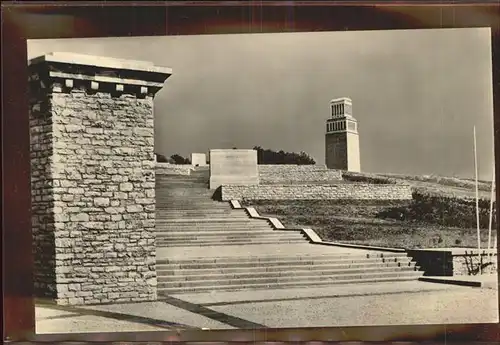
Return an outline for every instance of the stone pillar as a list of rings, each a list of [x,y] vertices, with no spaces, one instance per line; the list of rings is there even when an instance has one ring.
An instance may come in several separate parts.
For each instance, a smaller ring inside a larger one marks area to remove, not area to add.
[[[29,64],[32,188],[32,214],[34,249],[34,280],[36,296],[55,299],[58,304],[85,304],[156,300],[155,240],[155,178],[153,98],[171,74],[170,68],[156,67],[150,63],[65,53],[52,53],[31,60]]]

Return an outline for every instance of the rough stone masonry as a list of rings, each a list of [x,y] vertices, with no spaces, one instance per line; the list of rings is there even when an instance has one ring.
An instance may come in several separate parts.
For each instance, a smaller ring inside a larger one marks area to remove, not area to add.
[[[36,296],[55,299],[58,304],[85,304],[156,300],[155,199],[155,175],[153,98],[171,74],[170,68],[157,67],[150,63],[64,53],[52,53],[31,60],[29,64],[32,187],[32,214],[34,249],[34,280]]]

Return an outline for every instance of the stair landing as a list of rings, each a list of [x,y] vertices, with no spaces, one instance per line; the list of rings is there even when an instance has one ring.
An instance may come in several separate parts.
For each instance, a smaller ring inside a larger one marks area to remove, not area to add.
[[[259,257],[276,255],[283,256],[288,256],[296,258],[299,256],[329,254],[352,254],[363,255],[371,253],[381,253],[379,252],[372,252],[362,249],[347,248],[322,245],[313,245],[304,240],[304,243],[290,244],[264,244],[256,246],[250,245],[215,246],[203,247],[202,251],[196,247],[179,247],[157,248],[157,260],[168,259],[206,258],[211,257]]]

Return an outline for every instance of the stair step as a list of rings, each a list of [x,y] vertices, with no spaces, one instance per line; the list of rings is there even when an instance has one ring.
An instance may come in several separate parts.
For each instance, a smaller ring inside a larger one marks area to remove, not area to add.
[[[173,191],[191,191],[200,193],[205,192],[207,193],[211,191],[212,195],[214,192],[209,189],[209,182],[198,181],[192,180],[194,181],[188,181],[179,183],[179,182],[170,181],[166,182],[155,182],[155,189],[161,192],[166,193]]]
[[[186,237],[195,236],[238,236],[242,235],[255,236],[259,236],[268,234],[273,235],[283,234],[288,235],[292,235],[296,236],[298,235],[303,236],[301,232],[290,231],[284,232],[276,230],[269,228],[255,228],[250,230],[241,228],[242,229],[234,228],[221,228],[217,229],[213,228],[212,229],[194,228],[191,229],[187,228],[165,228],[156,226],[155,231],[157,238],[165,238],[173,236],[188,236]]]
[[[229,238],[207,239],[188,239],[179,238],[175,239],[162,240],[155,243],[160,247],[183,246],[197,245],[212,246],[239,245],[243,245],[259,243],[259,244],[266,243],[272,243],[276,244],[285,243],[302,243],[306,240],[299,238],[259,238],[233,239]]]
[[[225,207],[209,206],[205,207],[201,206],[199,207],[191,205],[184,207],[175,208],[165,207],[160,206],[156,205],[156,212],[160,211],[163,214],[178,214],[189,213],[212,214],[232,214],[236,215],[240,214],[243,215],[247,215],[246,211],[242,210],[235,210],[230,208],[226,206]]]
[[[412,267],[372,267],[368,268],[358,268],[336,269],[324,270],[312,272],[309,270],[293,270],[266,272],[248,272],[230,273],[208,274],[190,274],[176,275],[160,276],[159,274],[157,279],[158,283],[183,282],[201,282],[209,280],[217,280],[224,284],[223,281],[231,281],[240,279],[244,280],[249,279],[292,277],[298,277],[305,276],[309,277],[314,276],[328,276],[333,277],[360,274],[382,273],[391,272],[412,272],[416,270]]]
[[[157,221],[155,223],[157,228],[161,228],[166,230],[174,231],[178,230],[179,231],[228,231],[232,230],[237,231],[242,231],[253,232],[258,230],[281,231],[279,230],[275,230],[268,224],[249,224],[247,225],[236,222],[215,222],[206,224],[202,222],[187,222],[183,223]]]
[[[256,264],[264,262],[304,262],[312,264],[318,261],[331,260],[335,260],[382,259],[404,259],[408,260],[410,259],[406,253],[402,252],[395,253],[389,252],[369,252],[356,254],[350,253],[338,253],[316,254],[304,254],[298,253],[294,255],[273,254],[263,255],[258,257],[240,256],[218,257],[200,257],[185,259],[161,259],[157,260],[157,264],[179,264],[190,263],[204,264],[239,263],[246,262]]]
[[[174,199],[175,200],[160,201],[156,201],[155,205],[159,207],[159,208],[163,208],[175,210],[181,210],[185,209],[190,210],[196,210],[202,208],[225,209],[231,209],[230,204],[216,204],[216,203],[192,201],[186,202],[180,202]]]
[[[188,232],[170,232],[166,231],[162,232],[156,232],[156,239],[168,239],[178,237],[189,239],[200,239],[204,238],[208,239],[213,238],[229,238],[233,237],[238,238],[244,237],[243,238],[275,237],[284,238],[303,238],[302,233],[298,232],[294,232],[274,231],[270,229],[266,230],[261,230],[253,232],[249,231],[241,231],[237,232],[225,231],[216,231],[210,232],[206,231]]]
[[[188,238],[184,237],[164,238],[157,238],[156,243],[160,245],[162,244],[191,243],[239,243],[244,244],[252,242],[271,241],[278,243],[285,241],[291,240],[295,240],[299,242],[304,242],[305,238],[301,237],[289,236],[267,236],[245,237],[239,237],[222,236],[218,237],[212,237]]]
[[[244,210],[236,210],[231,208],[231,205],[224,203],[219,204],[214,202],[192,203],[194,202],[183,203],[175,201],[170,200],[170,205],[165,202],[165,206],[172,206],[172,208],[168,207],[164,208],[167,210],[178,211],[197,211],[201,210],[197,207],[207,207],[214,210],[219,211],[223,211],[225,210],[230,211],[247,212]],[[182,207],[183,208],[173,208],[176,207]],[[157,201],[156,205],[160,204]]]
[[[170,204],[165,203],[165,210],[180,211],[200,211],[199,207],[207,207],[207,208],[219,211],[227,210],[228,211],[232,211],[245,212],[245,210],[236,210],[231,208],[231,205],[225,203],[221,204],[218,204],[214,202],[195,203],[191,202],[187,203],[182,203],[175,201],[170,200]],[[161,203],[156,202],[156,205],[161,205]],[[180,208],[173,208],[178,207]]]
[[[246,216],[248,219],[248,214],[245,212],[240,212],[236,210],[227,209],[223,208],[217,209],[181,209],[177,210],[169,209],[160,209],[156,208],[155,210],[158,215],[175,215],[179,216],[188,215],[204,215],[202,216],[211,215],[221,215],[242,216]]]
[[[211,223],[209,222],[216,223],[218,219],[224,218],[223,222],[230,222],[232,219],[236,222],[247,220],[252,220],[252,218],[249,218],[248,215],[240,214],[233,215],[229,214],[225,215],[226,214],[191,214],[183,215],[167,214],[159,215],[157,212],[155,218],[161,222],[167,223],[171,223],[178,222],[184,220],[186,223],[190,222],[190,219],[194,219],[198,221],[202,220],[204,222]]]
[[[268,284],[248,284],[244,286],[223,285],[219,285],[199,287],[167,288],[158,287],[158,295],[162,296],[185,293],[196,292],[221,291],[259,290],[266,289],[279,289],[299,287],[311,287],[311,281],[295,281],[297,282]],[[417,280],[420,276],[416,276],[376,278],[350,279],[344,279],[333,281],[314,282],[315,287],[321,286],[338,285],[357,284],[383,282],[393,282]]]
[[[408,277],[415,278],[421,276],[423,272],[407,271],[393,271],[389,272],[382,272],[360,273],[349,274],[327,275],[306,275],[298,277],[293,276],[281,277],[262,277],[244,278],[240,279],[236,278],[227,280],[213,279],[209,279],[205,278],[201,280],[168,282],[158,282],[158,288],[177,288],[192,287],[215,286],[219,285],[224,286],[241,286],[246,288],[246,286],[254,284],[265,285],[272,285],[282,283],[290,283],[302,281],[306,281],[312,285],[321,282],[330,282],[346,280],[357,281],[355,280],[370,279]]]
[[[238,213],[246,213],[246,210],[233,209],[228,205],[208,204],[204,205],[195,203],[185,204],[178,204],[174,203],[171,205],[165,204],[163,205],[159,204],[155,204],[156,208],[160,210],[174,212],[189,212],[189,211],[193,212],[197,211],[198,212],[204,212],[206,213],[212,211],[216,212],[229,211],[235,211]]]
[[[194,212],[207,213],[218,212],[220,213],[229,212],[237,214],[246,214],[248,213],[244,210],[233,209],[228,206],[230,205],[206,205],[190,204],[188,205],[172,205],[172,207],[167,205],[166,206],[156,205],[156,209],[165,212],[175,213],[176,212]]]
[[[232,215],[236,216],[240,215],[243,216],[243,215],[248,217],[248,214],[244,211],[233,210],[226,208],[203,207],[197,208],[193,208],[192,206],[184,208],[180,208],[176,209],[165,207],[160,207],[156,206],[155,210],[158,215],[180,215],[194,213],[192,214],[209,215]]]
[[[300,236],[288,236],[264,235],[254,236],[255,237],[247,236],[229,236],[193,237],[182,236],[168,237],[157,238],[156,243],[159,244],[171,244],[183,242],[186,243],[211,242],[223,243],[230,242],[239,242],[243,243],[259,241],[273,241],[280,242],[290,240],[295,240],[303,242],[306,241],[304,237]]]
[[[241,221],[249,220],[249,217],[232,217],[230,216],[213,218],[208,216],[203,218],[198,216],[195,221],[190,221],[185,219],[191,219],[193,218],[181,217],[174,217],[176,216],[168,218],[168,217],[155,218],[158,225],[159,224],[169,226],[177,226],[182,227],[183,225],[188,226],[202,226],[208,223],[207,227],[219,225],[223,227],[232,226],[240,226],[246,228],[251,227],[249,223],[248,227],[241,223]],[[270,224],[262,224],[265,226],[270,227]],[[220,221],[221,218],[225,220]],[[184,222],[178,222],[184,220]]]
[[[347,258],[330,258],[310,260],[292,260],[294,259],[280,261],[258,262],[243,261],[208,262],[190,261],[167,263],[168,260],[158,260],[156,265],[157,269],[219,269],[226,268],[230,269],[235,268],[254,268],[256,267],[277,268],[285,266],[300,266],[304,267],[309,266],[339,265],[354,264],[367,264],[376,262],[383,263],[394,263],[401,262],[401,264],[408,265],[412,263],[411,259],[391,260],[382,261],[384,259],[362,258]]]
[[[225,205],[229,207],[229,203],[212,200],[210,196],[203,196],[191,197],[183,195],[172,195],[161,197],[155,195],[155,199],[158,204],[164,203],[168,204],[172,203],[173,204],[191,204],[195,202],[199,204]]]
[[[224,230],[213,231],[185,231],[187,232],[179,231],[160,231],[156,228],[156,239],[164,238],[168,238],[180,236],[188,238],[194,237],[192,238],[206,237],[208,238],[220,236],[267,236],[265,235],[274,236],[298,236],[303,237],[302,233],[290,231],[286,232],[282,231],[277,231],[270,229],[257,230],[249,231],[242,230],[238,231]]]
[[[178,221],[184,221],[184,223],[199,223],[197,224],[209,223],[229,224],[233,221],[236,225],[239,221],[251,220],[248,216],[233,216],[229,215],[225,216],[212,215],[212,216],[207,215],[203,217],[199,215],[195,217],[188,216],[184,217],[180,216],[162,217],[155,217],[155,218],[159,224],[175,224],[180,222]],[[188,219],[196,219],[195,221],[191,221]],[[223,221],[219,221],[222,217]]]
[[[163,224],[169,224],[182,226],[183,225],[191,226],[196,225],[206,226],[217,225],[235,225],[247,227],[256,224],[269,225],[269,223],[265,220],[261,221],[248,218],[243,218],[237,219],[212,217],[214,218],[191,218],[173,219],[166,221],[159,221],[156,223]]]
[[[284,240],[283,241],[279,240],[268,241],[264,240],[254,241],[240,241],[224,242],[220,241],[216,242],[210,242],[206,241],[202,242],[186,242],[174,243],[168,242],[163,243],[161,242],[156,244],[157,246],[162,248],[173,247],[196,247],[219,246],[229,246],[254,245],[277,244],[289,244],[302,243],[304,242],[303,238],[302,240]]]
[[[156,180],[155,184],[156,188],[167,188],[171,189],[173,187],[186,187],[186,189],[208,189],[209,184],[208,180],[197,178],[190,179],[177,180],[173,179],[166,179]]]
[[[242,213],[246,214],[245,210],[232,209],[229,205],[201,205],[197,204],[181,205],[160,205],[156,204],[156,209],[161,210],[165,212],[172,212],[170,213],[179,212],[200,212],[204,213],[215,212],[229,212]]]
[[[385,263],[377,261],[378,262],[356,263],[347,263],[343,264],[329,263],[318,265],[295,265],[281,266],[237,267],[221,268],[223,267],[200,269],[173,269],[167,265],[157,265],[156,268],[158,277],[163,276],[205,275],[218,274],[247,273],[279,272],[304,271],[317,271],[332,270],[352,268],[371,268],[382,267],[401,268],[406,267],[417,268],[416,264],[412,261],[407,264],[393,262]]]

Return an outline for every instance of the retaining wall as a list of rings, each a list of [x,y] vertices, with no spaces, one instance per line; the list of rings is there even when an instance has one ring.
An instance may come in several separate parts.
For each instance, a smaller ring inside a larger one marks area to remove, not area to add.
[[[156,162],[155,170],[157,175],[190,175],[192,170],[193,170],[193,166],[188,164],[184,165],[165,163]]]
[[[466,249],[462,248],[442,249],[437,248],[435,249],[425,249],[407,250],[408,253],[424,273],[425,276],[449,276],[476,275],[479,270],[479,265],[483,263],[483,273],[489,274],[493,274],[497,272],[497,250],[481,250],[478,256],[478,249]]]
[[[342,172],[338,170],[327,169],[325,165],[278,165],[258,165],[260,184],[281,184],[294,183],[321,182],[325,182],[338,180],[342,180]]]
[[[338,200],[346,199],[363,200],[410,200],[412,197],[412,192],[410,186],[391,185],[349,184],[341,183],[343,184],[315,185],[267,185],[251,186],[223,185],[221,188],[221,198],[223,201],[236,200]]]

